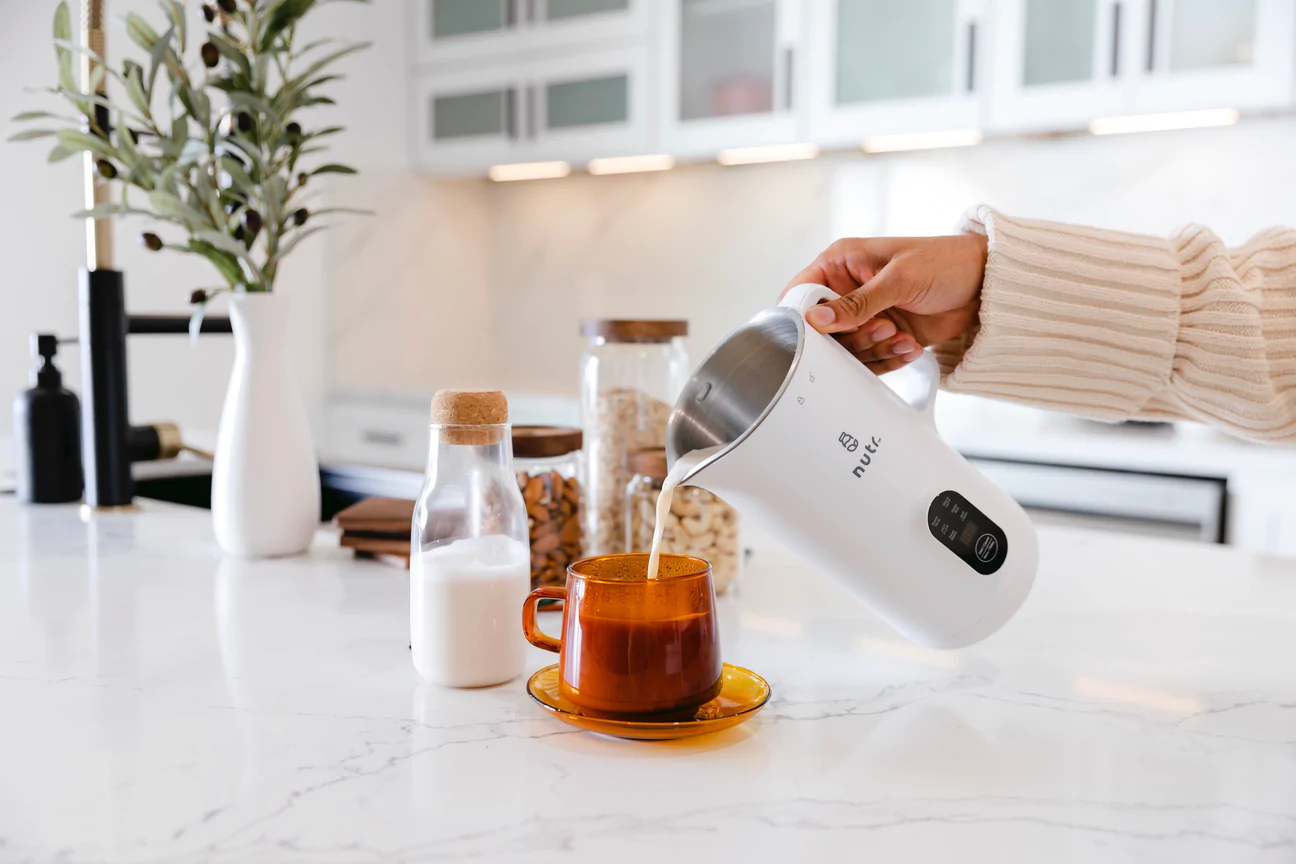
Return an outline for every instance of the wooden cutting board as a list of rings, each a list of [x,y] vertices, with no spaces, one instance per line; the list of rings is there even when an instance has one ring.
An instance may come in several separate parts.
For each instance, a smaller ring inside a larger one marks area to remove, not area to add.
[[[345,532],[362,532],[372,535],[380,535],[402,539],[407,553],[415,502],[411,500],[374,497],[358,502],[338,512],[334,518],[334,524]]]

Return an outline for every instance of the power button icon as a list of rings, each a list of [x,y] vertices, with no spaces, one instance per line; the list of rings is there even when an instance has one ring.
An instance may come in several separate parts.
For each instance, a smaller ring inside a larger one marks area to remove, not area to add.
[[[982,562],[989,562],[994,558],[998,551],[999,542],[996,537],[989,533],[985,533],[979,536],[974,547],[975,554],[978,560]]]

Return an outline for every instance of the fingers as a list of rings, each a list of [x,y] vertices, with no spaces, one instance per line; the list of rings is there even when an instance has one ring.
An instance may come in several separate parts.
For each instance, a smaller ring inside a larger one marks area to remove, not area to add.
[[[910,333],[900,332],[893,336],[867,348],[853,352],[856,357],[866,364],[871,364],[882,361],[899,360],[901,366],[905,363],[912,362],[921,356],[922,348]]]
[[[885,360],[876,361],[866,364],[871,371],[878,375],[882,375],[908,365],[912,360],[897,357]]]
[[[828,303],[815,306],[806,313],[806,321],[817,330],[824,333],[838,333],[857,329],[881,312],[903,301],[907,285],[900,276],[893,260],[861,286]],[[829,284],[838,293],[843,293],[834,286]]]
[[[839,342],[853,354],[857,354],[873,347],[878,343],[889,339],[896,335],[898,331],[896,324],[887,317],[880,317],[867,322],[854,331],[836,335]]]

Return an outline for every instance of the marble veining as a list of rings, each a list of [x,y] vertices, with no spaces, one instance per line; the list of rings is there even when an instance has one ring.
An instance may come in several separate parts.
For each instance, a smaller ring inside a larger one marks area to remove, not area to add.
[[[0,861],[127,862],[660,861],[686,854],[740,860],[1291,862],[1296,851],[1296,563],[1218,548],[1054,529],[1042,532],[1040,583],[1019,617],[995,637],[962,652],[934,652],[905,642],[820,576],[765,542],[721,610],[725,657],[769,678],[775,697],[756,721],[718,735],[672,743],[628,743],[573,730],[540,713],[516,683],[475,691],[444,690],[419,682],[408,659],[405,574],[348,557],[325,532],[309,556],[262,562],[220,557],[205,512],[146,503],[137,515],[82,522],[74,508],[26,508],[0,496]],[[550,661],[536,650],[530,669]]]

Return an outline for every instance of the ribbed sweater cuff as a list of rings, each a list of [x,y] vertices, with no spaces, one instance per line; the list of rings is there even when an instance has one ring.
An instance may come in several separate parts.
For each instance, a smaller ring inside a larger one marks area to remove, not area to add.
[[[1180,269],[1172,244],[1164,239],[1006,217],[985,205],[969,211],[959,229],[986,235],[989,243],[977,332],[936,348],[948,390],[994,396],[1112,420],[1129,418],[1165,390],[1172,371],[1180,311]]]

